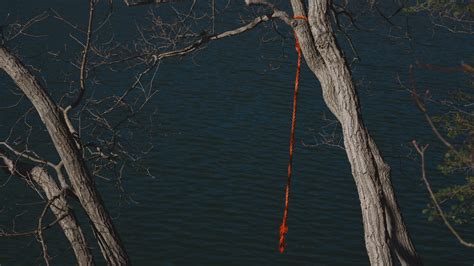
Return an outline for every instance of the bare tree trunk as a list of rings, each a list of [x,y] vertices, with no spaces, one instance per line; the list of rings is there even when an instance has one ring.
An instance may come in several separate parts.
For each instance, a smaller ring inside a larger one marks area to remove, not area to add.
[[[88,247],[86,239],[80,226],[77,221],[75,216],[66,199],[63,192],[54,180],[43,167],[33,167],[19,162],[15,162],[0,152],[0,155],[12,175],[17,175],[24,178],[29,177],[44,191],[46,198],[50,201],[54,201],[49,207],[59,222],[58,222],[69,242],[75,255],[78,265],[85,266],[94,265],[93,256],[89,247]]]
[[[299,39],[306,62],[321,84],[324,100],[331,111],[341,124],[343,133],[345,147],[359,195],[363,219],[366,247],[371,265],[393,265],[392,251],[396,254],[402,265],[422,265],[422,262],[415,249],[404,222],[395,196],[390,178],[390,168],[384,161],[375,143],[369,134],[363,122],[358,98],[350,71],[335,38],[329,18],[329,10],[330,0],[310,0],[308,13],[302,0],[291,0],[292,5],[295,16],[307,16],[309,24],[299,19],[295,29]]]
[[[65,196],[63,195],[54,201],[50,208],[56,217],[59,219],[64,216],[59,222],[59,224],[70,243],[75,255],[78,265],[94,265],[93,257],[82,230],[77,221],[75,216],[66,200]],[[45,193],[48,200],[52,200],[56,196],[65,193],[57,185],[53,178],[48,174],[44,168],[40,167],[36,167],[31,170],[30,175],[33,180],[42,188]]]
[[[90,220],[100,248],[105,259],[109,265],[129,265],[130,261],[125,249],[119,236],[97,190],[93,179],[89,172],[72,135],[68,128],[63,115],[59,108],[36,79],[22,63],[4,47],[0,47],[0,68],[4,70],[12,79],[32,103],[46,127],[68,175],[74,191]]]

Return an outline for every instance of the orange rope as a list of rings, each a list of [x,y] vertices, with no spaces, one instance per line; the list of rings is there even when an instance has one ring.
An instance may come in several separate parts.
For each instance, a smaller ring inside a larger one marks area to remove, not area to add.
[[[299,80],[300,72],[302,57],[302,53],[300,45],[297,36],[296,32],[294,32],[295,40],[295,47],[297,54],[297,67],[295,81],[292,118],[290,138],[289,155],[288,170],[287,183],[285,191],[285,205],[282,223],[280,227],[279,249],[280,253],[283,253],[286,245],[285,236],[288,231],[287,220],[288,216],[289,196],[291,182],[292,170],[292,165],[294,146],[295,141],[294,141],[296,121],[297,101],[298,92],[299,88]],[[295,16],[294,19],[302,19],[307,21],[307,18],[303,16]]]

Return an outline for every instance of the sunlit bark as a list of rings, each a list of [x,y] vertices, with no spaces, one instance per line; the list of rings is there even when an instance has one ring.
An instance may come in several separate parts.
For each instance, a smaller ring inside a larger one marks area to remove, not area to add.
[[[21,61],[5,48],[0,46],[0,69],[3,69],[32,103],[44,124],[61,159],[68,176],[73,189],[81,204],[90,219],[93,229],[103,255],[109,265],[126,265],[131,263],[119,236],[96,188],[95,183],[87,168],[83,158],[67,125],[62,112],[31,72],[23,65]]]
[[[366,248],[371,265],[393,265],[392,251],[396,255],[402,265],[421,265],[422,262],[414,247],[404,222],[395,196],[390,178],[390,168],[384,161],[375,143],[364,124],[361,113],[358,97],[349,68],[335,37],[330,20],[329,11],[330,0],[309,0],[307,11],[303,1],[298,0],[291,0],[292,6],[295,15],[308,17],[308,23],[300,20],[295,28],[298,35],[306,62],[321,84],[324,99],[326,104],[342,126],[345,149],[349,160],[359,196],[364,227]]]

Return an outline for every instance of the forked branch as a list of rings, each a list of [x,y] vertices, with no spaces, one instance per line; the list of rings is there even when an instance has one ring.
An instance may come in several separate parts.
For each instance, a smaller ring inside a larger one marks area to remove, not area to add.
[[[446,226],[449,230],[456,238],[461,244],[467,247],[474,248],[474,243],[468,242],[464,240],[447,219],[445,214],[437,200],[435,195],[427,178],[426,172],[425,161],[425,152],[429,145],[419,146],[415,140],[413,139],[412,144],[416,150],[420,157],[421,163],[421,176],[428,191],[434,205],[438,213]]]

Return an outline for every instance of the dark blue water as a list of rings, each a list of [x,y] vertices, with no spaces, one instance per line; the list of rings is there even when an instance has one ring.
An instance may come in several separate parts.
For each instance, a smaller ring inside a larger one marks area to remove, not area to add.
[[[125,172],[124,187],[134,201],[124,201],[112,183],[98,180],[104,199],[112,214],[130,255],[135,265],[367,265],[358,198],[345,153],[339,148],[323,146],[311,147],[303,144],[316,144],[320,139],[321,127],[331,134],[334,127],[324,118],[332,118],[324,105],[318,82],[305,66],[302,71],[297,127],[287,249],[284,255],[277,253],[278,230],[283,209],[293,82],[296,59],[292,40],[263,43],[260,38],[271,29],[263,28],[241,36],[209,44],[207,48],[190,58],[164,61],[158,70],[155,84],[159,92],[149,104],[145,112],[157,112],[151,127],[154,150],[140,162],[150,168],[153,177],[131,170]],[[392,177],[406,222],[417,248],[427,265],[472,265],[474,258],[472,250],[461,247],[441,223],[429,223],[421,212],[430,200],[419,178],[418,164],[406,158],[411,154],[409,143],[413,138],[423,142],[433,142],[433,138],[407,93],[397,81],[408,82],[408,66],[417,60],[429,63],[452,66],[472,59],[474,48],[472,37],[428,30],[431,26],[423,15],[409,16],[412,40],[400,39],[401,32],[390,33],[377,18],[368,17],[363,26],[378,25],[374,31],[355,31],[352,36],[362,60],[352,68],[359,89],[365,121],[392,169]],[[61,50],[69,29],[52,18],[33,30],[49,36],[33,39],[25,37],[13,43],[28,61],[43,68],[42,72],[54,96],[64,89],[57,77],[61,71],[77,74],[73,68],[63,62],[49,62],[45,49]],[[14,217],[17,230],[32,228],[35,223],[33,210],[42,209],[41,200],[19,180],[2,175],[0,219],[5,230],[12,230]],[[27,1],[3,1],[0,5],[0,21],[7,16],[24,18],[52,6],[80,23],[86,22],[85,6],[77,1],[66,5],[61,1],[34,3]],[[42,264],[41,252],[34,238],[0,239],[0,265],[21,265]],[[416,73],[420,88],[429,88],[434,95],[441,97],[450,89],[466,86],[467,77],[457,74],[439,74],[421,70]],[[129,32],[147,9],[129,9],[117,4],[114,21],[118,38],[126,39],[135,36]],[[73,258],[60,231],[54,228],[46,235],[54,266],[72,263]],[[0,137],[5,138],[18,113],[29,106],[23,101],[23,107],[1,111]],[[436,186],[447,181],[434,168],[440,161],[441,148],[434,144],[429,157],[430,174]],[[47,136],[41,130],[36,138],[44,140],[32,144],[45,156],[54,157]],[[1,105],[8,105],[15,97],[5,91],[14,87],[3,73],[0,78],[5,98]],[[129,76],[111,76],[107,84],[112,89],[130,84]],[[458,228],[467,239],[474,237],[474,227],[467,225]],[[228,29],[238,17],[218,25],[218,29]],[[79,49],[76,45],[69,43],[69,50]],[[396,22],[404,25],[405,17]],[[288,28],[281,28],[289,36]]]

